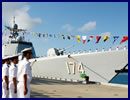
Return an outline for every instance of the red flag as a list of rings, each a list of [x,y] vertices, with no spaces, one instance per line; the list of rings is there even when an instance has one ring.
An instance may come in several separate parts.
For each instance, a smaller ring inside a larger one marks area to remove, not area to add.
[[[94,38],[94,36],[90,36],[90,39]]]
[[[90,37],[87,42],[90,42],[94,37],[95,36],[90,36]]]
[[[97,44],[101,38],[101,36],[97,36],[96,39],[97,39],[96,42]]]
[[[120,44],[128,40],[128,36],[123,36],[123,38],[120,42]]]
[[[76,35],[71,35],[72,38],[76,37],[74,36]]]

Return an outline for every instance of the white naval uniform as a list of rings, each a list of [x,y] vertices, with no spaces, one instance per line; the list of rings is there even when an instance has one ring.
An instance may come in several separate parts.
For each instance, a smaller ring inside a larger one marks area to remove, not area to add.
[[[32,79],[32,75],[31,68],[29,61],[25,58],[23,60],[19,62],[17,76],[18,83],[17,88],[17,98],[30,98],[30,83]],[[27,87],[28,91],[26,95],[24,95],[24,78],[23,78],[25,73],[26,75],[27,73]]]
[[[14,87],[13,78],[17,78],[17,66],[15,64],[11,63],[11,66],[9,68],[9,98],[17,98],[17,93],[14,93]]]
[[[7,64],[3,64],[2,71],[2,81],[3,79],[2,84],[2,98],[8,98],[8,90],[6,88],[7,85],[4,78],[5,76],[9,76],[9,65]]]

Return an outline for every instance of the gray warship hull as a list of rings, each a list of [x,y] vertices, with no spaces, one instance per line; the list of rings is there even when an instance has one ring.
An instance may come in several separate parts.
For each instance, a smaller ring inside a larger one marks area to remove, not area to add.
[[[110,82],[114,76],[116,76],[117,72],[116,74],[115,70],[119,70],[124,68],[128,63],[128,50],[113,50],[113,51],[95,52],[90,53],[72,54],[71,55],[73,59],[74,63],[76,63],[77,67],[82,67],[82,70],[84,70],[86,74],[90,77],[90,81],[106,83]],[[32,72],[34,77],[48,78],[66,80],[83,81],[83,80],[80,76],[80,74],[74,66],[68,63],[71,63],[70,58],[69,60],[68,55],[64,55],[62,56],[46,57],[36,58],[37,61],[32,65]],[[34,59],[33,59],[29,61],[34,61]]]

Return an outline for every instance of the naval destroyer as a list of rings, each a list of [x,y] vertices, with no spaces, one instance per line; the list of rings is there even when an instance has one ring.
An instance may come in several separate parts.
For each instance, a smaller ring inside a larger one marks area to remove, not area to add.
[[[23,49],[31,47],[32,49],[32,58],[30,61],[32,64],[32,71],[33,77],[49,78],[54,79],[58,79],[72,81],[82,81],[84,80],[80,77],[80,73],[76,70],[78,70],[82,72],[83,74],[84,72],[89,76],[90,80],[90,81],[99,82],[108,83],[118,74],[117,71],[117,70],[121,71],[123,69],[127,66],[128,66],[128,50],[125,46],[124,49],[115,48],[117,49],[113,50],[111,48],[107,51],[104,50],[100,51],[91,52],[91,50],[87,52],[67,54],[63,54],[66,49],[61,49],[53,48],[49,49],[47,53],[47,57],[36,57],[35,50],[33,46],[32,42],[28,42],[24,40],[23,39],[20,35],[19,37],[19,32],[23,32],[23,33],[27,30],[19,29],[17,24],[15,24],[15,19],[13,28],[6,26],[5,27],[10,30],[10,33],[8,41],[2,44],[2,56],[11,56],[11,55],[20,53]],[[71,59],[69,58],[68,59],[68,55],[69,55],[73,58]],[[77,67],[77,69],[74,67],[74,63]],[[22,57],[22,55],[20,55],[20,60]],[[72,64],[72,60],[73,59],[73,62]]]

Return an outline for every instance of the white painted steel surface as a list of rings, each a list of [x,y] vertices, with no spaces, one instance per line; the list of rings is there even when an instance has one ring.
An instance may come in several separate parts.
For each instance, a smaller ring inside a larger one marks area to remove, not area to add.
[[[90,81],[103,82],[107,83],[108,82],[116,75],[115,70],[119,70],[123,68],[127,63],[128,65],[128,49],[126,50],[120,50],[116,51],[116,50],[111,51],[97,52],[88,53],[74,54],[71,55],[71,56],[78,61],[75,61],[75,62],[77,66],[79,62],[81,62],[83,63],[86,74],[90,77]],[[37,61],[33,64],[32,69],[33,76],[39,76],[43,77],[44,76],[51,77],[55,77],[63,79],[67,79],[78,80],[82,81],[83,80],[80,76],[80,75],[76,70],[76,72],[74,75],[72,69],[73,69],[72,66],[70,66],[71,74],[68,74],[67,65],[66,67],[66,62],[68,62],[70,61],[67,54],[62,56],[49,57],[37,58]]]

